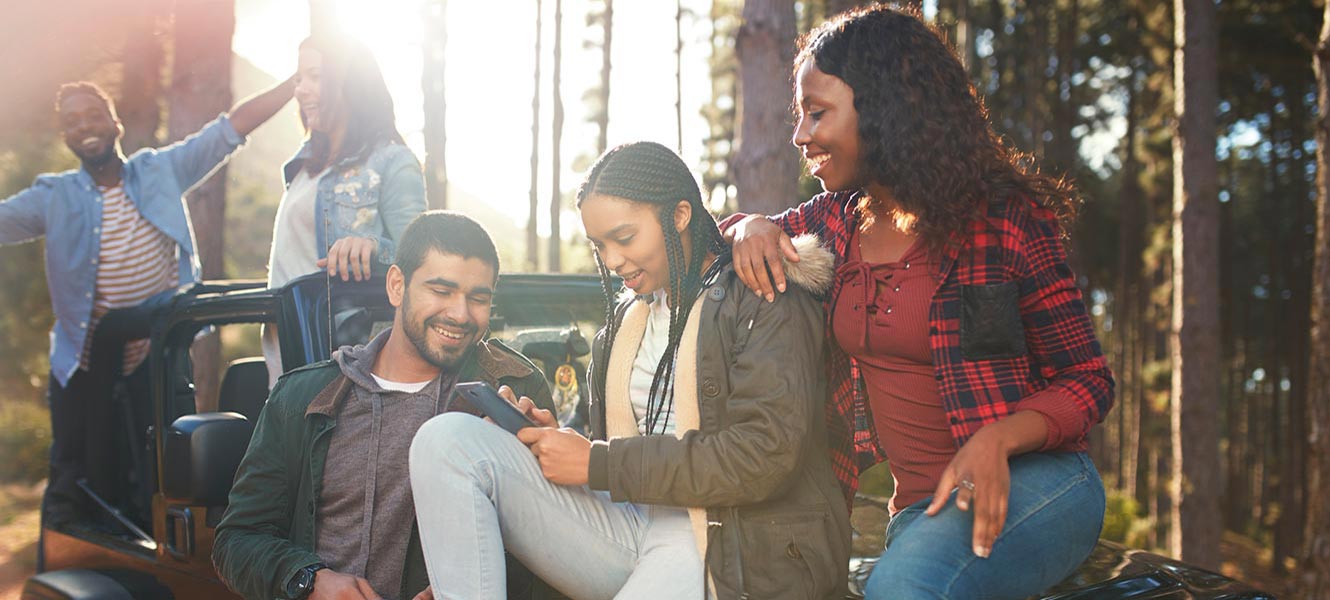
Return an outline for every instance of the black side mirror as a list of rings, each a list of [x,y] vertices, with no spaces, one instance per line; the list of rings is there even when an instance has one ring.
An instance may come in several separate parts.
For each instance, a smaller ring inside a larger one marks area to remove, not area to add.
[[[253,432],[253,424],[242,414],[231,412],[191,414],[178,418],[166,431],[163,449],[163,473],[164,493],[169,502],[198,506],[223,506],[227,504],[229,492],[237,469],[244,455]]]

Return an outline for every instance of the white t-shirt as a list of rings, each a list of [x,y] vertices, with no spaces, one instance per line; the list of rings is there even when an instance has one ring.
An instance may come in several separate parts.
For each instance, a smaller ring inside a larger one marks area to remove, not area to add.
[[[421,392],[430,381],[425,381],[417,383],[405,383],[388,380],[371,373],[372,377],[381,388],[387,391],[414,393]]]
[[[318,181],[327,170],[311,177],[303,168],[290,182],[279,204],[275,220],[269,263],[268,288],[277,288],[296,278],[319,270],[317,263],[319,256],[316,231],[316,200]],[[276,327],[265,325],[262,332],[261,345],[268,371],[270,390],[282,372],[282,363]]]
[[[290,182],[279,204],[275,220],[269,263],[268,287],[273,288],[279,287],[298,277],[317,271],[317,261],[319,257],[316,229],[316,201],[318,182],[326,170],[314,176],[309,175],[307,171],[301,170]]]
[[[647,435],[648,399],[650,395],[651,385],[657,366],[668,344],[670,309],[666,301],[664,292],[656,292],[650,305],[650,312],[643,339],[637,353],[630,378],[630,398],[638,424],[639,434]],[[675,430],[674,410],[672,406],[669,411],[662,417],[664,421],[664,433],[672,435]],[[658,422],[656,431],[649,433],[662,433]],[[662,382],[661,388],[665,387],[666,382]],[[664,389],[658,389],[658,394]]]

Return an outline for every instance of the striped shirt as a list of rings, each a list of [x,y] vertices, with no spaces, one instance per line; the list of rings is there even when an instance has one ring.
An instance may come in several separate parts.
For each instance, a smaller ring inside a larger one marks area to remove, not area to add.
[[[173,240],[143,217],[125,193],[122,185],[99,187],[102,198],[102,216],[93,307],[89,324],[89,334],[85,342],[79,366],[87,370],[96,325],[109,310],[138,305],[156,293],[178,286],[177,247]],[[149,348],[149,339],[140,339],[125,343],[123,373],[130,373],[141,364]]]

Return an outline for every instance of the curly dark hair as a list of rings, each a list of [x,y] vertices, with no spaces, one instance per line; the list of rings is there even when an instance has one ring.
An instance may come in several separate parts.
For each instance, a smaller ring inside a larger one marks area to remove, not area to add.
[[[654,206],[664,235],[669,268],[670,319],[667,345],[655,370],[649,395],[648,433],[665,432],[667,415],[673,410],[673,378],[675,358],[693,302],[704,286],[729,259],[729,248],[722,238],[716,222],[703,204],[698,184],[682,159],[669,148],[655,142],[634,142],[613,148],[601,155],[589,170],[577,193],[578,209],[592,195],[602,194]],[[606,303],[605,349],[612,348],[619,327],[615,312],[617,294],[612,286],[610,273],[593,247],[593,256],[600,275]],[[691,247],[686,254],[682,238],[673,225],[673,214],[679,201],[687,201],[693,210],[688,228]],[[592,385],[603,399],[608,359],[597,366]],[[708,253],[718,257],[705,273],[702,268]]]
[[[1040,173],[1033,157],[1008,146],[991,128],[986,107],[972,85],[961,62],[939,33],[912,14],[880,5],[845,11],[800,38],[794,65],[795,74],[810,59],[818,69],[845,82],[853,91],[862,155],[860,168],[867,177],[889,189],[901,210],[917,217],[916,230],[933,247],[943,246],[990,202],[1004,202],[1015,196],[1027,196],[1054,213],[1065,238],[1080,205],[1080,196],[1068,180]],[[868,220],[877,201],[865,197],[858,208]]]

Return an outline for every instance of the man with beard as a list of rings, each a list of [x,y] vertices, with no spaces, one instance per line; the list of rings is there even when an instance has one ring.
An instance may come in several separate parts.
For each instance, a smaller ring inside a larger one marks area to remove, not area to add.
[[[129,375],[130,390],[145,386],[148,339],[137,339],[101,350],[93,361],[93,332],[108,310],[164,301],[179,285],[197,282],[201,276],[184,194],[223,163],[252,130],[275,114],[293,96],[294,80],[288,80],[241,103],[181,142],[159,149],[144,149],[126,159],[119,145],[124,131],[109,97],[92,82],[67,83],[59,88],[54,107],[66,146],[81,160],[81,169],[38,176],[33,185],[0,202],[0,245],[46,238],[46,275],[55,321],[51,334],[49,400],[52,423],[51,473],[44,503],[44,519],[53,524],[84,519],[92,503],[78,488],[78,480],[88,477],[93,490],[117,503],[125,482],[117,482],[112,475],[126,470],[100,463],[116,454],[110,451],[112,423],[121,423],[111,411],[110,387],[121,373]],[[141,414],[133,429],[141,433],[146,426]],[[147,326],[140,331],[126,337],[146,338]]]
[[[542,409],[554,408],[545,378],[529,360],[495,340],[485,340],[500,262],[491,238],[481,226],[466,216],[446,210],[423,212],[406,227],[385,281],[389,300],[396,310],[392,326],[365,345],[338,349],[331,360],[296,369],[280,377],[262,413],[231,490],[228,509],[217,529],[213,557],[219,574],[230,588],[246,598],[430,598],[408,475],[408,450],[416,430],[431,417],[448,410],[475,411],[461,401],[452,401],[452,389],[458,382],[483,381],[504,392],[528,397]]]

